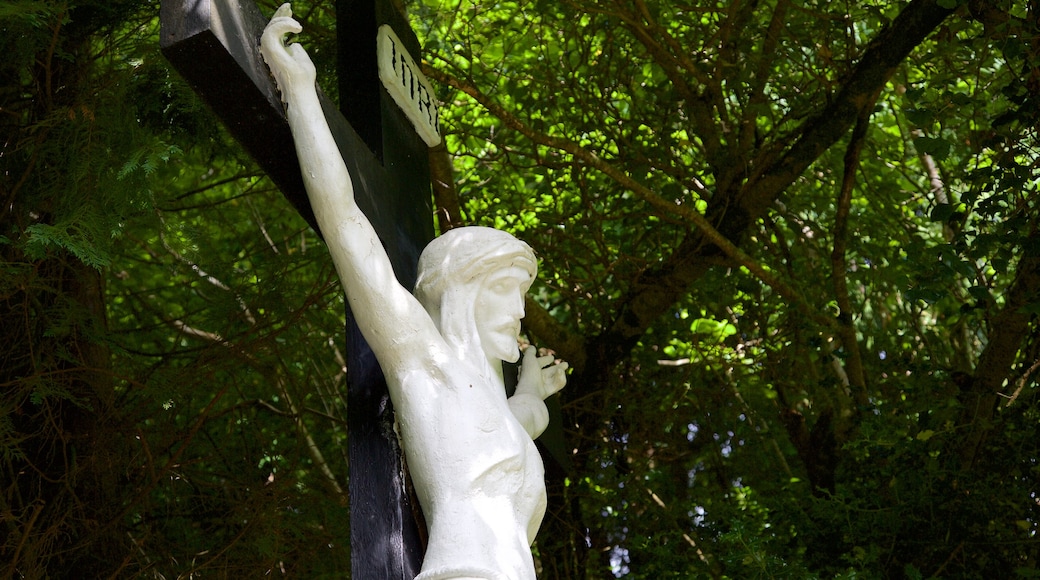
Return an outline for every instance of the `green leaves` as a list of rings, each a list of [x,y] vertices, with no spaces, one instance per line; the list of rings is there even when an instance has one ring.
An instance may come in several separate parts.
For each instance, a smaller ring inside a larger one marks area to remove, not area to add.
[[[732,335],[736,334],[737,330],[733,324],[727,321],[721,321],[705,318],[693,320],[690,329],[695,336],[703,338],[713,342],[720,342]]]
[[[149,147],[133,151],[130,157],[123,165],[117,174],[119,179],[125,179],[135,172],[140,171],[147,176],[152,174],[161,166],[182,153],[180,146],[163,143],[149,143]]]
[[[408,6],[432,67],[474,91],[441,86],[443,125],[466,221],[510,229],[537,249],[541,276],[531,293],[567,336],[531,319],[527,331],[539,345],[578,344],[590,365],[575,370],[559,399],[573,472],[568,486],[551,485],[549,514],[537,544],[542,577],[771,577],[1030,577],[1038,508],[1035,502],[1040,418],[1035,368],[1037,299],[1018,300],[1027,330],[1011,337],[999,317],[1024,263],[1040,253],[1034,232],[1040,207],[1031,40],[1027,8],[1000,3],[955,12],[891,71],[860,143],[838,134],[834,145],[812,142],[812,163],[752,216],[742,204],[800,138],[836,119],[819,116],[840,97],[879,35],[909,9],[952,10],[963,2],[800,3],[592,3],[428,0]],[[19,479],[1,491],[14,539],[26,539],[17,572],[39,553],[37,576],[60,575],[70,569],[44,533],[87,530],[75,522],[109,522],[112,553],[90,552],[88,560],[132,567],[165,575],[343,577],[349,567],[349,518],[334,485],[346,481],[341,349],[343,299],[320,244],[156,54],[154,9],[111,22],[85,45],[68,45],[68,18],[50,4],[22,0],[0,6],[8,58],[0,64],[16,89],[0,93],[5,116],[0,196],[12,196],[0,236],[0,330],[7,341],[0,412],[0,458]],[[329,2],[299,4],[319,66],[331,72],[335,53]],[[773,280],[768,283],[703,238],[684,210],[703,214]],[[112,456],[89,457],[88,435],[67,436],[78,425],[112,437]],[[37,490],[65,489],[34,521]],[[88,499],[80,484],[108,478],[116,483]],[[11,572],[11,547],[0,546],[0,570]],[[131,4],[111,4],[93,12],[101,20]],[[1008,365],[992,365],[992,348],[1011,354]],[[666,203],[654,205],[636,193],[633,182]],[[61,508],[108,505],[106,515]],[[112,471],[82,475],[91,465],[114,465]],[[977,383],[1007,386],[977,393]]]
[[[997,43],[979,15],[942,17],[962,2],[941,0],[887,6],[763,3],[744,9],[658,3],[644,11],[601,5],[490,3],[451,5],[470,19],[439,20],[436,10],[418,16],[438,47],[430,62],[467,82],[543,137],[536,146],[457,92],[446,95],[460,188],[472,220],[515,229],[537,246],[546,278],[538,299],[587,341],[589,359],[616,350],[617,330],[649,320],[632,353],[580,373],[563,398],[569,425],[622,425],[575,442],[575,456],[598,484],[577,497],[588,525],[627,549],[629,577],[649,577],[662,555],[643,540],[659,533],[682,545],[680,530],[697,543],[698,577],[748,576],[803,565],[820,576],[929,575],[949,564],[946,534],[930,527],[926,506],[952,479],[964,440],[942,435],[974,428],[957,423],[961,408],[976,408],[949,370],[970,374],[991,339],[991,324],[1022,257],[1034,255],[1028,232],[1038,210],[1036,149],[1025,131],[1023,63],[1028,46],[1013,34]],[[806,131],[838,120],[816,117],[840,96],[878,36],[913,12],[942,22],[899,65],[883,88],[861,143],[819,144],[811,165],[751,220],[739,202],[758,193],[755,178],[782,170],[771,165]],[[682,214],[645,203],[622,181],[551,145],[556,138],[575,144],[668,202],[706,214],[773,280],[756,279],[724,252],[706,252]],[[669,537],[643,507],[646,492],[627,492],[639,481],[670,482],[671,496],[656,494],[677,515]],[[996,548],[971,530],[960,530],[977,548],[974,563]],[[751,515],[740,500],[744,488],[754,489],[761,510]],[[567,560],[570,551],[552,551],[539,540],[547,561]],[[497,38],[487,31],[509,28],[519,15],[526,25]],[[981,564],[943,574],[980,576]],[[590,555],[592,577],[610,569]],[[632,476],[615,478],[607,465],[622,465]],[[919,478],[903,477],[914,466],[928,465]],[[690,424],[697,434],[691,441],[681,438]],[[1019,335],[1013,348],[1033,348]],[[911,540],[914,551],[893,550]],[[1003,4],[987,17],[1002,18]]]
[[[929,215],[931,221],[944,223],[957,214],[957,206],[947,203],[940,203],[935,205]]]
[[[57,225],[43,224],[32,224],[25,229],[24,250],[29,259],[40,260],[47,258],[51,249],[64,249],[89,266],[100,269],[110,263],[111,257],[106,248],[107,240],[99,240],[96,232],[91,232],[88,228],[92,224],[69,222]]]
[[[937,161],[945,161],[950,154],[951,150],[951,144],[941,138],[934,138],[921,136],[915,138],[913,142],[915,147],[919,153],[930,155]]]

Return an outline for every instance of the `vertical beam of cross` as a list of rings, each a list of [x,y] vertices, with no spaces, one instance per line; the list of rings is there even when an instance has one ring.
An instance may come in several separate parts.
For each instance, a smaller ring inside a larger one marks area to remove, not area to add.
[[[337,0],[340,90],[344,113],[323,97],[323,108],[353,181],[357,200],[379,234],[403,286],[413,287],[418,255],[433,235],[431,198],[426,145],[378,80],[376,52],[377,27],[388,23],[412,55],[418,55],[418,42],[406,21],[388,0]],[[259,53],[259,38],[267,21],[250,0],[163,0],[161,7],[161,43],[165,56],[222,120],[232,135],[252,156],[313,228],[316,222],[308,202],[290,132],[277,91]],[[392,406],[379,366],[347,311],[348,390],[348,436],[350,472],[352,577],[358,579],[412,579],[420,568],[422,547],[415,516],[419,509],[408,498],[393,422]]]

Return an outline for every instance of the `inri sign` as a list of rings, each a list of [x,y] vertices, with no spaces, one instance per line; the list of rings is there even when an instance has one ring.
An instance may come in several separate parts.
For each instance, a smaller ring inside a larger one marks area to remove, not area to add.
[[[441,140],[438,127],[439,113],[435,100],[433,90],[428,81],[421,72],[419,67],[405,49],[403,44],[388,24],[379,28],[377,42],[378,71],[381,82],[415,127],[416,131],[429,147],[433,147],[439,144]]]

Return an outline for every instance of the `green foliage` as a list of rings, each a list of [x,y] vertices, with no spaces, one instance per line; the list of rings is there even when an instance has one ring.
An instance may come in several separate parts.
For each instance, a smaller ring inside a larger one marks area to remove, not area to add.
[[[100,268],[109,264],[109,257],[99,249],[93,235],[83,230],[82,225],[70,220],[70,223],[52,225],[48,224],[33,224],[25,228],[24,233],[26,237],[23,250],[28,258],[34,260],[39,260],[46,257],[50,248],[55,247],[69,252],[77,259],[94,268]]]
[[[1012,576],[1037,567],[1035,462],[1037,433],[1024,425],[1036,396],[1037,317],[1038,164],[1036,90],[1036,10],[1009,3],[937,3],[950,10],[885,77],[857,77],[859,64],[883,57],[893,41],[877,42],[890,26],[908,27],[899,14],[937,6],[923,1],[883,7],[869,3],[654,3],[457,2],[416,5],[413,20],[426,37],[428,73],[442,82],[443,120],[467,219],[516,231],[539,251],[545,284],[538,299],[566,329],[544,324],[528,330],[572,360],[586,360],[562,395],[568,432],[581,477],[551,514],[562,521],[538,540],[543,561],[565,559],[588,543],[581,574],[547,567],[548,577],[971,577]],[[684,208],[695,210],[745,252],[744,256],[714,246]],[[843,98],[871,114],[862,136],[849,135],[856,118],[840,119]],[[773,180],[787,180],[777,193],[755,199]],[[804,145],[812,162],[790,174]]]
[[[549,464],[550,509],[535,547],[542,578],[1036,578],[1040,525],[1040,412],[1036,403],[1040,353],[1040,167],[1036,7],[1010,2],[583,2],[427,0],[408,6],[425,47],[428,75],[440,83],[443,122],[464,221],[508,229],[535,246],[542,264],[532,296],[551,317],[532,317],[527,334],[571,361],[575,370],[561,399],[570,470]],[[24,1],[1,4],[0,173],[0,336],[0,462],[0,576],[169,577],[344,577],[349,569],[342,342],[343,298],[319,242],[157,53],[156,3],[81,1],[70,4]],[[335,66],[333,3],[296,3],[323,78]],[[884,74],[859,72],[913,32],[883,36],[918,9],[946,10]]]
[[[71,569],[83,577],[168,577],[213,573],[233,577],[257,577],[272,573],[301,577],[342,577],[349,568],[349,523],[345,506],[344,407],[336,343],[343,327],[341,299],[324,251],[271,185],[262,179],[158,53],[157,4],[83,2],[66,6],[26,2],[5,4],[0,11],[6,53],[0,72],[10,82],[1,93],[3,145],[0,181],[6,216],[0,222],[0,326],[7,351],[0,360],[0,459],[0,511],[6,532],[0,536],[0,577],[66,577]]]

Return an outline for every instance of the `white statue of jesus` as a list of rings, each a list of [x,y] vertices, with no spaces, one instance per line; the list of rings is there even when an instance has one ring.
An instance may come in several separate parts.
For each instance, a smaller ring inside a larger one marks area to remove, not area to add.
[[[524,297],[536,274],[536,259],[529,246],[506,233],[487,228],[470,227],[451,230],[429,244],[421,255],[414,295],[397,282],[388,257],[372,226],[355,201],[351,180],[321,109],[315,86],[315,67],[300,44],[285,46],[285,35],[302,31],[287,3],[278,10],[262,36],[261,49],[281,91],[312,208],[332,256],[356,321],[382,367],[389,387],[411,476],[428,525],[429,541],[418,580],[534,580],[535,572],[530,547],[546,509],[543,465],[533,442],[547,426],[548,414],[543,400],[564,387],[566,363],[555,364],[552,356],[538,357],[533,346],[525,350],[515,395],[506,399],[501,362],[519,360],[518,336],[524,311]]]

